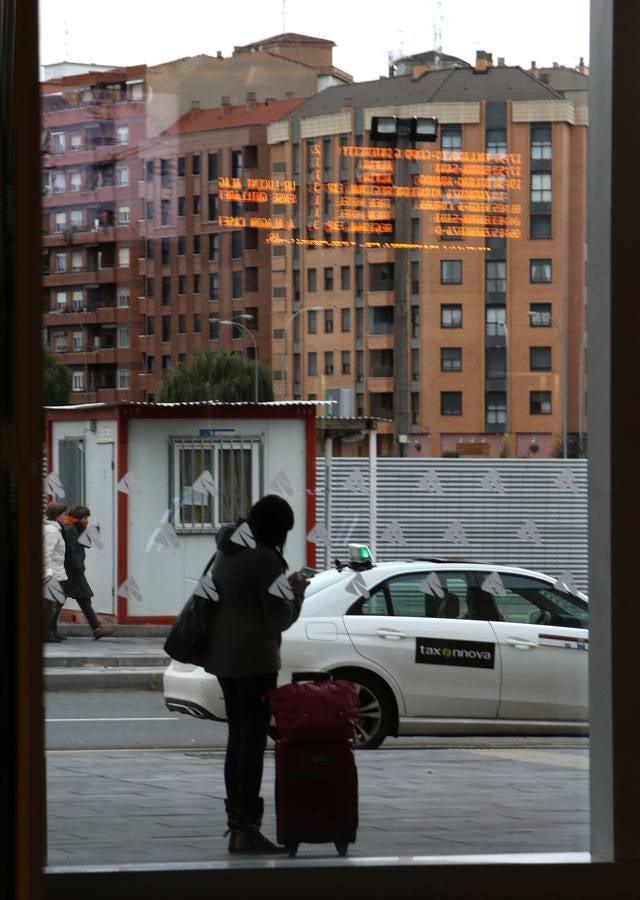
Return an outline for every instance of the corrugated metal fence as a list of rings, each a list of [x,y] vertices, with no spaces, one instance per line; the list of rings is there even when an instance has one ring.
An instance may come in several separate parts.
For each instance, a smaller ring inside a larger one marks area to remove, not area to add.
[[[587,589],[587,461],[554,459],[415,459],[383,458],[377,459],[377,558],[381,560],[435,556],[463,558],[481,562],[520,565],[558,576],[572,576],[578,589]],[[370,543],[370,479],[368,458],[332,458],[331,463],[331,521],[326,521],[325,458],[317,459],[317,480],[318,566],[328,565],[336,558],[345,559],[348,542]]]

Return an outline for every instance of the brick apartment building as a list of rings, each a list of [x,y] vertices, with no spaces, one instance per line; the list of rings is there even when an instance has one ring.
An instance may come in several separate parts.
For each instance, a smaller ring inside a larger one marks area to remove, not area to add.
[[[510,432],[510,454],[550,456],[563,440],[563,360],[566,351],[567,433],[585,432],[585,195],[587,110],[584,71],[543,70],[538,78],[520,68],[493,64],[490,54],[480,53],[474,67],[452,57],[433,59],[435,53],[403,61],[391,78],[330,88],[297,107],[287,120],[269,127],[273,165],[283,167],[300,184],[295,237],[354,237],[346,230],[328,235],[324,226],[339,215],[326,183],[362,184],[361,161],[342,152],[343,147],[368,144],[371,115],[436,116],[439,121],[438,143],[425,146],[440,150],[520,154],[522,173],[517,199],[521,207],[520,237],[468,239],[458,253],[447,240],[434,236],[433,212],[410,209],[409,239],[436,249],[393,250],[358,246],[332,247],[284,244],[273,264],[274,359],[284,360],[276,369],[275,396],[310,398],[340,397],[339,411],[347,415],[393,417],[394,398],[394,264],[397,252],[409,253],[409,319],[405,345],[408,356],[410,427],[407,454],[435,455],[454,452],[497,455],[504,447],[503,433]],[[323,184],[319,230],[311,224],[318,219],[318,200],[309,188],[320,174]],[[428,163],[413,162],[410,176],[428,172]],[[382,452],[397,452],[396,444],[386,439]],[[367,452],[355,445],[344,452]],[[483,245],[489,252],[471,252]]]
[[[177,228],[179,197],[186,197],[193,205],[193,151],[199,140],[184,133],[189,149],[188,187],[179,194],[178,159],[186,157],[175,150],[179,139],[170,134],[165,140],[174,149],[171,188],[165,191],[168,156],[163,164],[161,133],[193,110],[224,106],[226,112],[242,104],[244,133],[234,125],[240,154],[243,147],[254,147],[260,167],[269,166],[250,122],[272,121],[258,115],[258,106],[287,99],[288,105],[277,107],[279,116],[292,108],[291,98],[312,96],[318,89],[349,82],[351,77],[332,66],[332,41],[287,33],[236,50],[232,56],[198,56],[149,67],[143,65],[119,69],[63,63],[46,68],[42,92],[42,221],[44,335],[57,361],[72,368],[74,402],[145,400],[155,379],[149,377],[148,347],[149,279],[154,277],[149,252],[162,263],[168,237],[172,261],[170,306],[173,347],[169,353],[158,353],[157,367],[170,354],[173,364],[189,351],[180,338],[183,299],[179,255],[188,231]],[[211,283],[206,265],[200,272],[202,284],[196,285],[194,206],[189,206],[188,297],[193,322],[196,286],[208,294]],[[202,257],[211,251],[207,231],[209,202],[208,155],[202,171],[201,222]],[[259,335],[259,344],[268,360],[270,343]],[[163,271],[159,270],[157,305],[161,305]],[[260,295],[269,295],[267,266]],[[265,314],[257,320],[269,335],[270,327]],[[223,145],[215,128],[212,151]],[[158,329],[162,337],[162,316],[158,314]],[[264,301],[257,298],[257,309],[264,309]],[[174,205],[167,214],[167,198]],[[243,275],[246,284],[253,275]]]

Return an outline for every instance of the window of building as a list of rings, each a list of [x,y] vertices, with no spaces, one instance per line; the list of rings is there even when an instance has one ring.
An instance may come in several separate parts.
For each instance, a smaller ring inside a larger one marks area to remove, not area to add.
[[[74,371],[72,374],[72,391],[76,392],[80,392],[84,391],[84,373],[81,371]]]
[[[441,260],[440,265],[440,284],[462,284],[462,260]]]
[[[350,266],[341,266],[341,290],[350,290],[351,274],[351,270]]]
[[[487,306],[485,311],[486,335],[490,337],[503,336],[506,334],[504,327],[506,323],[506,308],[503,306]]]
[[[130,305],[130,294],[129,287],[120,285],[118,288],[118,308],[128,308]]]
[[[242,271],[233,271],[232,274],[232,299],[238,299],[242,298],[243,294],[243,275]]]
[[[185,175],[186,165],[186,158],[183,156],[179,156],[177,159],[177,173],[178,177],[182,177]]]
[[[442,372],[458,372],[462,370],[462,349],[458,347],[441,347],[441,363],[440,367]]]
[[[168,371],[171,367],[171,355],[162,355],[161,360],[161,367],[163,371]]]
[[[199,154],[193,154],[192,159],[192,175],[200,175],[200,166],[201,158]]]
[[[169,488],[169,503],[172,510],[172,520],[177,531],[183,533],[203,533],[210,532],[224,522],[235,521],[258,499],[262,481],[261,444],[260,439],[240,438],[236,436],[233,441],[224,439],[180,438],[171,440],[172,478]],[[205,471],[209,472],[216,487],[211,491],[203,488],[199,490],[194,484],[199,474]]]
[[[369,351],[369,375],[372,377],[383,377],[387,378],[393,376],[393,369],[394,351],[391,349],[375,349]]]
[[[131,85],[131,90],[130,97],[132,101],[139,101],[144,99],[144,87],[142,82],[136,82]]]
[[[313,376],[317,375],[317,352],[309,352],[307,358],[307,373],[309,376]]]
[[[217,208],[217,195],[209,193],[208,196],[208,221],[214,221],[217,217],[218,213]]]
[[[186,292],[186,275],[182,274],[178,274],[178,294],[183,296]]]
[[[201,314],[197,313],[193,313],[193,334],[201,334]]]
[[[199,215],[201,208],[201,199],[200,195],[193,195],[192,200],[192,211],[194,215]]]
[[[128,125],[117,126],[117,143],[120,145],[127,145],[129,141],[129,130]]]
[[[117,376],[117,389],[122,390],[126,390],[130,388],[130,370],[127,368],[119,368]]]
[[[462,129],[461,125],[455,124],[445,124],[441,126],[441,148],[444,154],[452,151],[456,152],[462,150]],[[448,157],[444,156],[445,160]]]
[[[218,175],[218,155],[214,152],[209,152],[208,155],[208,180],[213,181],[217,179]]]
[[[486,261],[485,274],[485,286],[487,294],[504,294],[506,291],[506,262],[502,261]]]
[[[394,315],[394,308],[391,306],[387,307],[369,307],[369,334],[386,334],[388,335],[393,333]]]
[[[310,310],[307,314],[307,334],[317,334],[317,312],[314,310]]]
[[[59,273],[63,273],[67,271],[67,254],[64,252],[57,252],[55,255],[55,272]]]
[[[161,265],[170,265],[170,239],[167,237],[163,237],[161,240]],[[178,252],[180,255],[180,237],[178,240]],[[183,241],[183,253],[184,251],[184,238]]]
[[[374,263],[369,265],[369,290],[372,292],[387,291],[393,291],[394,287],[394,263],[390,262],[388,263]]]
[[[307,268],[307,292],[315,292],[317,289],[317,273],[315,268]]]
[[[154,219],[155,210],[154,201],[152,200],[145,200],[144,202],[145,214],[145,218],[149,221]]]
[[[259,288],[259,271],[257,267],[245,267],[245,292],[257,292]]]
[[[323,274],[323,285],[325,291],[333,291],[333,267],[324,267]]]
[[[209,273],[209,300],[213,301],[217,301],[219,298],[219,284],[218,273]]]
[[[347,307],[341,309],[341,332],[349,332],[351,329],[351,309]]]
[[[126,349],[130,348],[130,330],[128,326],[119,326],[117,330],[117,344],[118,348],[122,349]]]
[[[154,277],[147,277],[145,281],[145,296],[149,298],[154,298]]]
[[[194,273],[193,278],[193,294],[199,294],[201,290],[201,277],[200,273]]]
[[[440,323],[442,328],[462,328],[462,306],[459,304],[441,304],[440,309]]]
[[[214,262],[218,260],[219,248],[219,236],[216,234],[209,234],[209,246],[208,257],[209,261]]]
[[[532,160],[551,160],[552,156],[552,136],[550,124],[532,124],[531,129],[531,156]]]
[[[167,188],[171,186],[171,182],[170,163],[168,159],[161,159],[160,164],[161,186]]]
[[[420,263],[417,261],[411,261],[410,266],[411,288],[411,292],[413,296],[418,296],[420,292]]]
[[[325,309],[324,312],[324,333],[333,333],[334,329],[334,309]]]
[[[242,256],[242,231],[233,231],[231,234],[231,259],[240,259]]]
[[[84,226],[84,211],[80,209],[74,209],[70,211],[70,223],[73,229],[82,230]]]
[[[186,334],[186,314],[178,314],[178,334]]]
[[[85,348],[85,336],[83,331],[74,331],[72,334],[72,350],[75,352],[83,351]]]
[[[177,215],[180,217],[185,217],[186,199],[184,196],[179,196],[177,199]]]
[[[75,171],[70,173],[70,188],[71,192],[80,192],[82,187],[82,177],[81,172]]]
[[[531,175],[531,203],[551,203],[552,199],[552,177],[550,172],[533,172]]]
[[[209,340],[219,340],[219,322],[209,319]]]
[[[387,392],[369,392],[369,415],[373,417],[384,418],[393,418],[393,393]]]
[[[238,151],[232,151],[231,156],[231,174],[232,178],[243,178],[243,162],[242,151],[236,150]]]
[[[145,177],[147,182],[153,181],[154,175],[154,160],[148,159],[144,165],[144,171]]]
[[[163,343],[169,342],[171,339],[171,318],[168,314],[161,317],[161,339]]]
[[[67,337],[66,333],[59,333],[55,335],[54,342],[54,346],[55,352],[67,352]]]
[[[552,354],[551,347],[547,346],[541,346],[537,347],[530,347],[530,371],[551,371],[552,365]]]
[[[529,397],[530,399],[530,415],[548,415],[552,413],[551,392],[549,391],[530,391]]]
[[[84,308],[85,304],[84,297],[84,291],[81,289],[75,289],[71,291],[72,303],[72,309],[75,311],[80,311]]]
[[[152,336],[155,334],[154,321],[154,316],[146,316],[146,320],[145,325],[147,335]]]
[[[118,263],[120,268],[126,268],[130,266],[130,249],[127,247],[119,247],[118,250]]]
[[[499,129],[487,129],[486,136],[486,152],[489,154],[501,156],[507,153],[507,149],[506,130],[501,128]]]
[[[458,391],[444,391],[440,393],[440,410],[441,416],[458,416],[462,415],[462,392]]]
[[[79,132],[73,132],[70,136],[70,151],[78,151],[83,148],[82,134]]]
[[[155,357],[152,355],[148,355],[146,359],[146,370],[148,374],[155,374]]]
[[[505,392],[487,392],[486,399],[486,421],[487,427],[504,426],[507,420],[506,395]]]
[[[552,327],[552,303],[531,303],[529,306],[529,322],[531,327]]]
[[[530,239],[550,239],[552,236],[551,215],[547,214],[532,214],[530,217]]]
[[[341,374],[346,375],[351,374],[351,351],[341,351]]]
[[[552,283],[552,261],[549,259],[530,259],[530,279],[531,283]]]
[[[161,199],[161,225],[166,225],[170,224],[170,199]]]
[[[201,238],[200,234],[193,234],[192,249],[193,255],[200,255]]]
[[[334,375],[334,356],[333,351],[325,351],[324,356],[324,375]]]
[[[162,294],[161,299],[162,305],[167,305],[170,303],[171,295],[171,276],[163,276],[161,284],[162,284]]]

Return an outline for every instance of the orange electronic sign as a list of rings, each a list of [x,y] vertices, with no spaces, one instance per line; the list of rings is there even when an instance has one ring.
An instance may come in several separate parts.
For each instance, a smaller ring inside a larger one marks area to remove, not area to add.
[[[493,238],[515,239],[521,236],[521,204],[519,196],[523,188],[521,155],[411,148],[339,146],[340,155],[356,160],[354,179],[336,182],[322,180],[321,145],[310,144],[303,215],[309,237],[283,238],[282,233],[293,233],[296,228],[295,211],[302,201],[296,182],[286,179],[218,178],[219,201],[244,207],[242,214],[220,215],[217,223],[224,228],[251,227],[270,231],[268,243],[292,243],[313,246],[375,246],[446,250],[456,239],[456,249],[487,250],[475,242]],[[400,201],[423,214],[429,241],[398,244],[393,241],[394,221]],[[409,184],[398,184],[397,164],[400,159],[414,163]],[[286,214],[274,215],[273,206],[288,208]],[[258,212],[254,215],[246,212],[245,203]]]

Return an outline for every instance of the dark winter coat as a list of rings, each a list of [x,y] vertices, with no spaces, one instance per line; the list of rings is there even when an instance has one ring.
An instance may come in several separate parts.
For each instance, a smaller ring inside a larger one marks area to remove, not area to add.
[[[85,576],[85,547],[77,541],[84,530],[75,525],[63,525],[62,530],[65,543],[65,559],[64,564],[67,576],[67,580],[63,586],[66,597],[77,599],[89,599],[94,595]]]
[[[284,597],[270,591],[274,583],[286,570],[286,564],[282,556],[275,550],[259,544],[253,549],[237,545],[229,539],[237,526],[227,525],[220,528],[216,536],[218,551],[213,565],[212,578],[221,600],[214,603],[211,635],[204,669],[210,673],[230,677],[236,677],[277,672],[280,668],[281,633],[291,626],[298,618],[303,598],[300,594],[289,597]]]

